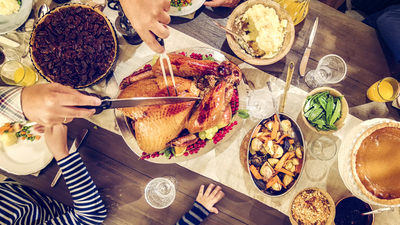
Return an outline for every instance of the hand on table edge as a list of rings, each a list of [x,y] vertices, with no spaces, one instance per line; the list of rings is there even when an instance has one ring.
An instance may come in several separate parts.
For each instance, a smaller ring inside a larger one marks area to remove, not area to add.
[[[41,84],[25,87],[23,89],[21,93],[21,107],[25,116],[29,121],[36,122],[41,125],[48,127],[58,124],[71,122],[75,118],[85,118],[95,114],[95,109],[91,109],[77,108],[72,106],[84,105],[97,106],[101,104],[101,99],[94,97],[85,95],[76,90],[57,83],[49,83],[47,84]]]
[[[165,40],[170,35],[170,31],[166,25],[170,23],[171,19],[168,13],[170,9],[170,0],[155,0],[151,1],[143,0],[120,0],[120,3],[126,16],[129,20],[132,26],[136,31],[142,39],[151,49],[157,53],[162,53],[165,51],[164,47],[159,44],[155,38],[155,35]]]
[[[220,201],[225,195],[222,191],[220,186],[216,186],[213,184],[209,184],[209,185],[205,191],[204,190],[205,186],[201,184],[199,191],[196,201],[202,205],[208,210],[213,213],[218,214],[218,209],[213,206]]]

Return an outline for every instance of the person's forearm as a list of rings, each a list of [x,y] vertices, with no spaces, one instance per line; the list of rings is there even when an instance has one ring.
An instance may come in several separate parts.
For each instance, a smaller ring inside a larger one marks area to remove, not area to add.
[[[62,171],[68,187],[73,198],[75,211],[73,216],[77,219],[86,222],[84,223],[96,224],[100,223],[106,218],[107,212],[105,207],[92,180],[87,171],[85,166],[82,161],[78,152],[76,152],[66,157],[58,162],[59,165]]]
[[[1,114],[6,117],[12,121],[25,121],[26,119],[23,113],[21,103],[21,93],[23,88],[21,87],[0,87],[0,114]]]
[[[183,216],[176,224],[177,225],[181,225],[192,224],[196,225],[200,224],[203,220],[207,218],[210,213],[210,211],[208,210],[202,205],[196,201],[193,205],[192,209]]]

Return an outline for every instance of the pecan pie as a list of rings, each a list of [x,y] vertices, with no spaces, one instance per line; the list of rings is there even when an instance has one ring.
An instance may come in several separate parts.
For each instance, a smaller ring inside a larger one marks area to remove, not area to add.
[[[358,186],[364,195],[365,195],[374,202],[385,205],[395,205],[400,204],[400,147],[400,123],[394,122],[385,122],[373,126],[365,131],[356,141],[352,151],[351,164],[354,177]]]
[[[38,21],[32,34],[30,42],[30,51],[33,64],[40,74],[47,80],[51,82],[55,82],[75,88],[83,88],[95,83],[107,75],[111,69],[116,59],[118,45],[115,32],[110,22],[102,12],[89,6],[78,4],[71,4],[58,7],[48,13]]]

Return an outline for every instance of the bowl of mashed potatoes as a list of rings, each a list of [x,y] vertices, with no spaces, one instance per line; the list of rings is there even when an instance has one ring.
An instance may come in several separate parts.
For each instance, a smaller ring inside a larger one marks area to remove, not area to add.
[[[239,39],[227,33],[227,40],[229,45],[232,50],[238,57],[247,62],[254,65],[270,65],[282,59],[290,50],[294,41],[295,32],[293,22],[288,12],[277,3],[270,0],[249,0],[236,7],[230,16],[227,23],[227,28],[240,35],[243,39]]]

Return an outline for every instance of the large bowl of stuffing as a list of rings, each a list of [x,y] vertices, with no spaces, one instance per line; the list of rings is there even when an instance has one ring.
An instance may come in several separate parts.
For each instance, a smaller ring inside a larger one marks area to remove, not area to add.
[[[270,65],[282,59],[290,50],[294,41],[295,32],[293,22],[288,12],[277,3],[270,0],[249,0],[236,7],[230,16],[226,27],[243,38],[234,37],[232,34],[227,34],[228,43],[233,52],[240,58],[250,64],[257,65]]]

